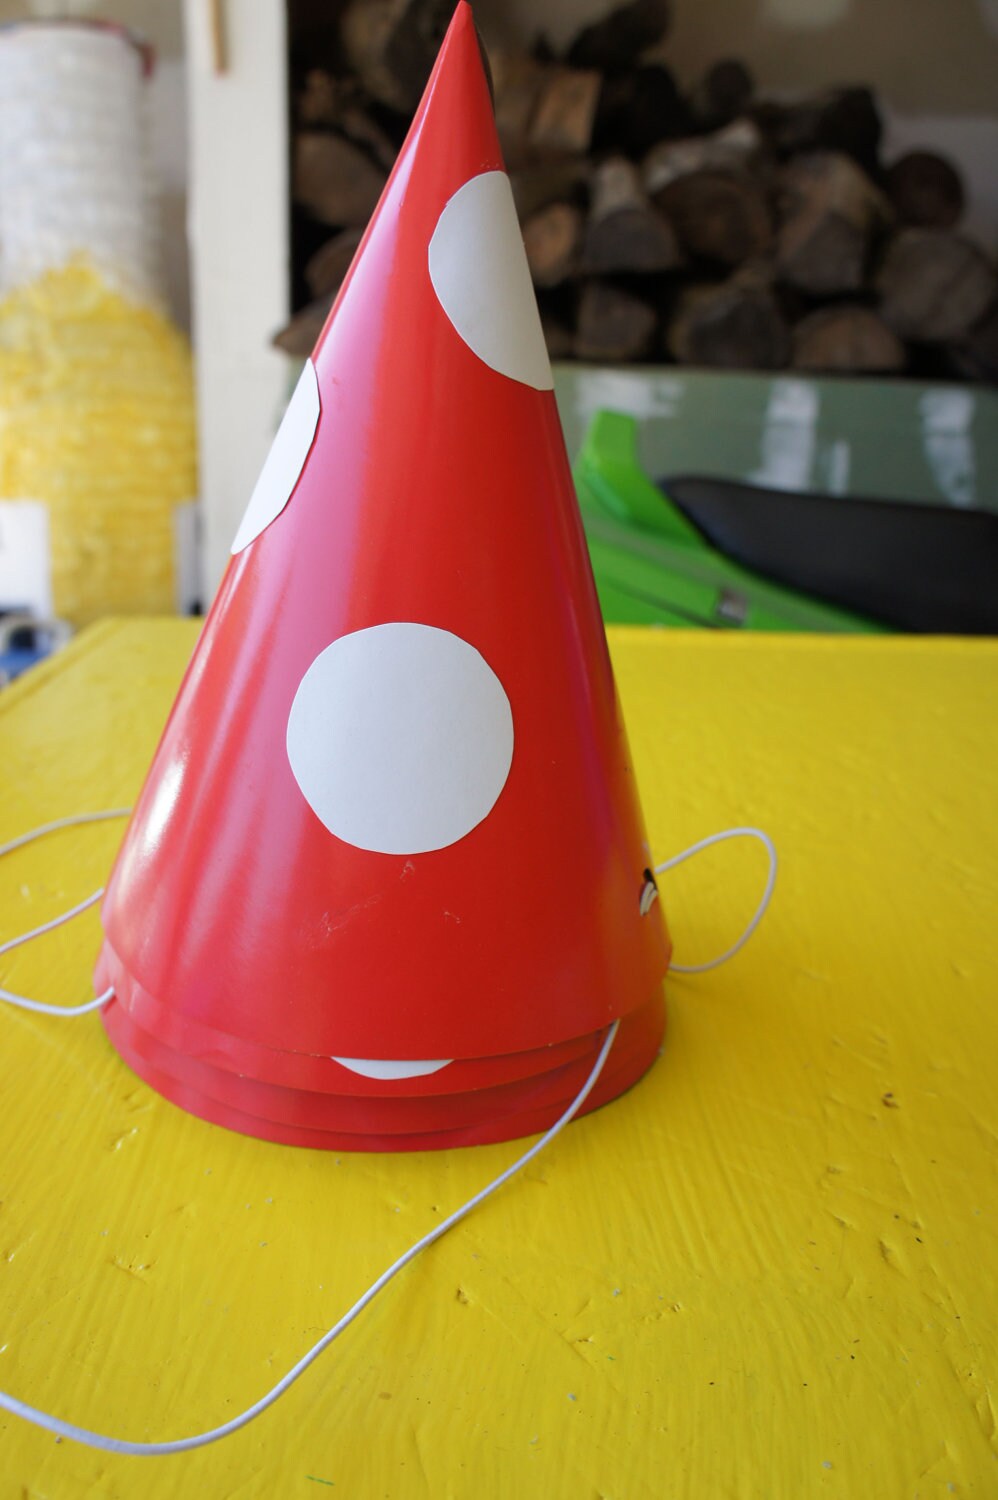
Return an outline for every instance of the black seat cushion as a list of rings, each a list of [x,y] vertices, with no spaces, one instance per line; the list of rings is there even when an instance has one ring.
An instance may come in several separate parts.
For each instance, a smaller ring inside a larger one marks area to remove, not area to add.
[[[679,476],[661,481],[660,486],[713,547],[744,567],[791,588],[905,631],[968,634],[998,634],[998,515],[980,510],[776,491],[734,481]]]

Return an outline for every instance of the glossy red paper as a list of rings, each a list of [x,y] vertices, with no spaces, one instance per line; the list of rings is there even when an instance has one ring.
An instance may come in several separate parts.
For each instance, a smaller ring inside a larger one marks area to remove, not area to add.
[[[131,1067],[165,1096],[201,1118],[266,1139],[351,1150],[383,1149],[368,1144],[374,1138],[392,1143],[385,1149],[409,1149],[441,1134],[462,1134],[461,1144],[474,1144],[550,1127],[577,1094],[594,1063],[605,1033],[587,1039],[586,1051],[576,1061],[520,1082],[454,1095],[395,1098],[343,1096],[280,1088],[235,1075],[175,1052],[137,1026],[125,1008],[113,1003],[104,1015],[110,1037]],[[653,1062],[662,1042],[665,1008],[658,997],[623,1020],[590,1108],[605,1102],[635,1082]]]
[[[332,1057],[266,1048],[209,1028],[155,999],[120,974],[117,999],[139,1028],[163,1042],[168,1048],[219,1069],[283,1087],[323,1093],[405,1097],[467,1092],[544,1074],[591,1051],[590,1035],[527,1051],[482,1058],[453,1060],[432,1074],[391,1079],[367,1076]],[[102,991],[109,986],[102,967],[98,975]]]

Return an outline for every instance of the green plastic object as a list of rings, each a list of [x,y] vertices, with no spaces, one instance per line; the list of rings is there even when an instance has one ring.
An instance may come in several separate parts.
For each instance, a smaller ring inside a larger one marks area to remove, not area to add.
[[[769,581],[737,565],[713,548],[641,468],[637,450],[638,423],[634,418],[614,411],[599,411],[591,421],[574,466],[574,476],[602,610],[607,622],[680,627],[835,633],[883,633],[883,626]]]

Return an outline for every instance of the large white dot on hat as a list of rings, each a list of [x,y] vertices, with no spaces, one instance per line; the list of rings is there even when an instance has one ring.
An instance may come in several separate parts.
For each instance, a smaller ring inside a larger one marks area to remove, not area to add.
[[[451,632],[421,624],[398,621],[344,635],[323,650],[307,670],[295,695],[288,721],[286,743],[291,769],[306,801],[331,834],[360,849],[394,855],[410,855],[443,848],[463,838],[490,813],[506,782],[513,754],[513,722],[509,700],[497,676],[475,648]]]
[[[502,171],[488,171],[470,179],[447,201],[429,244],[429,273],[436,296],[457,333],[484,363],[501,374],[542,391],[553,388],[553,378],[508,176]]]
[[[314,440],[320,413],[320,396],[315,369],[310,359],[305,365],[257,481],[231,549],[232,554],[238,554],[266,529],[285,507],[299,479]]]

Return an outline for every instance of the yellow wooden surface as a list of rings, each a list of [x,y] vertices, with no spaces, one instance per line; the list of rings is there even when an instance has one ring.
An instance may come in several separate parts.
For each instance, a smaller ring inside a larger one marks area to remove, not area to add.
[[[994,1418],[998,988],[998,646],[988,643],[797,639],[613,631],[612,644],[653,846],[659,859],[715,828],[752,820],[772,832],[783,858],[775,902],[755,942],[721,971],[671,983],[668,1046],[654,1071],[627,1097],[573,1127],[519,1180],[413,1265],[272,1412],[221,1445],[180,1459],[111,1459],[0,1419],[0,1495],[65,1500],[81,1497],[482,1497],[870,1497],[998,1496]],[[321,1155],[246,1140],[186,1116],[134,1079],[110,1049],[96,1017],[64,1021],[0,1012],[0,1386],[82,1423],[136,1438],[176,1436],[224,1420],[261,1393],[401,1249],[513,1158],[512,1145],[419,1156]],[[0,840],[53,816],[133,798],[195,636],[189,622],[99,626],[0,700],[4,779]],[[668,876],[664,892],[680,959],[696,960],[727,944],[752,908],[765,871],[761,850],[726,844]],[[121,831],[97,827],[54,835],[0,862],[2,935],[24,930],[100,884]],[[85,999],[98,924],[94,915],[1,962],[0,983],[48,998]]]

